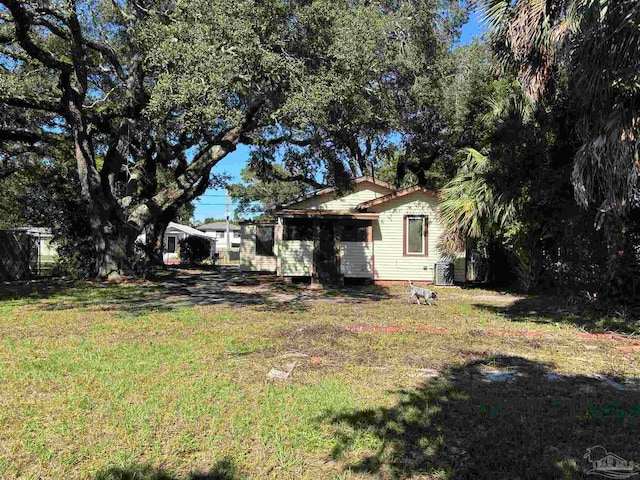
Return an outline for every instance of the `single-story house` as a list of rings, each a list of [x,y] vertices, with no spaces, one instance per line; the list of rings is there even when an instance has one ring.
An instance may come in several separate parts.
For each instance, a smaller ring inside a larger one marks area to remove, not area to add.
[[[26,226],[27,227],[15,227],[5,231],[0,231],[0,281],[18,280],[31,278],[36,275],[46,275],[51,273],[55,265],[58,256],[57,247],[53,240],[53,236],[50,228]]]
[[[170,222],[166,228],[163,240],[163,262],[170,264],[179,263],[180,240],[190,236],[195,236],[204,238],[210,241],[211,248],[210,250],[212,258],[216,250],[216,240],[203,232],[192,227],[173,222]]]
[[[198,226],[197,229],[203,232],[208,236],[215,239],[219,250],[227,250],[227,222],[214,222],[212,223],[208,223]],[[240,233],[241,229],[239,225],[229,223],[229,244],[232,249],[239,249],[241,242],[241,238]]]
[[[36,244],[38,251],[38,255],[47,259],[53,258],[57,256],[57,248],[53,241],[53,235],[50,228],[44,227],[35,227],[30,226],[26,227],[16,227],[9,230],[18,233],[24,233],[36,240]]]
[[[439,193],[419,186],[398,190],[388,183],[365,175],[355,180],[352,191],[340,193],[334,188],[322,189],[285,205],[275,208],[275,222],[242,222],[240,264],[243,271],[270,272],[284,278],[309,277],[312,281],[322,283],[340,283],[349,278],[365,279],[373,283],[408,281],[433,282],[437,272],[442,279],[443,270],[448,278],[462,283],[465,279],[465,251],[451,261],[440,252],[439,243],[443,230],[439,217]]]

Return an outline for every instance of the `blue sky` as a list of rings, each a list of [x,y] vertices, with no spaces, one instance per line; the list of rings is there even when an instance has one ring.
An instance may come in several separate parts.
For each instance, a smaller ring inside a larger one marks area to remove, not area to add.
[[[194,214],[195,220],[202,221],[206,218],[212,218],[223,219],[225,215],[226,190],[222,189],[207,189],[204,195],[194,202],[196,207]],[[249,148],[244,145],[240,145],[237,150],[223,158],[213,169],[213,174],[224,174],[231,177],[233,182],[240,182],[240,172],[245,166],[249,158]],[[233,205],[231,205],[230,212],[230,218],[233,219],[234,215]]]
[[[482,13],[476,9],[470,13],[470,17],[468,23],[463,26],[462,32],[460,40],[460,44],[466,44],[473,40],[473,38],[480,35],[484,33],[484,29],[482,17]]]
[[[196,206],[194,216],[196,221],[203,221],[206,217],[223,219],[225,215],[225,201],[226,191],[217,189],[208,189],[203,196],[194,202]],[[241,144],[237,150],[220,161],[213,169],[213,173],[229,175],[235,182],[240,181],[240,172],[245,166],[249,157],[249,148]],[[460,42],[462,44],[469,43],[474,37],[483,33],[481,14],[475,10],[470,16],[469,22],[463,27]],[[234,215],[233,205],[231,205],[230,214],[232,219]]]

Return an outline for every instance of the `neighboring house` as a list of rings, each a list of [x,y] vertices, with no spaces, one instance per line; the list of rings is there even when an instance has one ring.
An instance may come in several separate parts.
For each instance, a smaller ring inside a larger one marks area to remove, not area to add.
[[[180,224],[174,222],[170,222],[166,229],[163,240],[163,259],[164,263],[172,264],[179,263],[180,240],[181,240],[189,236],[195,236],[205,238],[210,241],[211,249],[211,257],[216,250],[216,240],[208,236],[204,233],[192,227]]]
[[[203,232],[210,237],[216,239],[218,250],[227,250],[227,226],[226,222],[215,222],[213,223],[209,223],[198,226],[197,229]],[[240,247],[241,241],[241,236],[240,234],[241,230],[240,226],[229,223],[229,243],[232,249],[236,249]]]
[[[28,226],[12,228],[6,231],[0,231],[0,281],[5,281],[27,279],[37,275],[44,275],[51,274],[57,258],[57,248],[53,241],[53,236],[49,228]]]
[[[43,258],[48,259],[52,259],[57,256],[57,250],[56,245],[52,242],[53,236],[50,228],[44,227],[32,227],[16,227],[11,229],[11,231],[16,232],[24,233],[35,239],[38,250],[38,255]]]
[[[314,281],[322,283],[341,283],[347,278],[367,279],[375,283],[406,280],[429,282],[434,280],[436,264],[446,261],[439,248],[439,241],[443,230],[439,218],[439,193],[418,186],[397,190],[387,183],[370,177],[361,177],[355,180],[354,189],[341,195],[335,189],[329,188],[318,191],[283,206],[275,210],[276,221],[267,223],[242,222],[241,267],[243,271],[273,272],[282,277],[309,277]],[[454,261],[455,269],[449,271],[459,283],[465,280],[465,267],[464,252]]]

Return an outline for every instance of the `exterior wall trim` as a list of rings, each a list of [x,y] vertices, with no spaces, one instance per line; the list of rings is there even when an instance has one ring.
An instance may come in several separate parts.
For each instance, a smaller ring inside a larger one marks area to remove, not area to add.
[[[414,257],[423,257],[428,258],[429,246],[428,242],[429,220],[429,215],[417,215],[405,214],[403,218],[403,256]],[[424,222],[423,241],[423,249],[422,253],[409,253],[407,250],[407,235],[408,219],[411,218],[419,218],[419,217],[423,218]]]

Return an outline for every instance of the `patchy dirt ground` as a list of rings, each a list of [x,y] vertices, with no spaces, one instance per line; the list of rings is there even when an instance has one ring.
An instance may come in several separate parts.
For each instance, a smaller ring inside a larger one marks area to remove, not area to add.
[[[109,285],[92,282],[30,282],[0,286],[0,478],[57,478],[85,480],[222,478],[228,480],[255,478],[275,479],[528,478],[582,478],[585,449],[600,444],[624,458],[636,460],[640,377],[640,341],[618,326],[635,327],[629,319],[607,310],[607,324],[591,323],[592,333],[582,330],[579,316],[560,303],[556,306],[546,297],[522,297],[489,290],[464,287],[433,287],[441,296],[437,306],[407,304],[404,286],[321,289],[286,284],[273,277],[243,275],[232,269],[206,271],[169,269],[150,281]],[[283,379],[268,379],[274,369]]]

